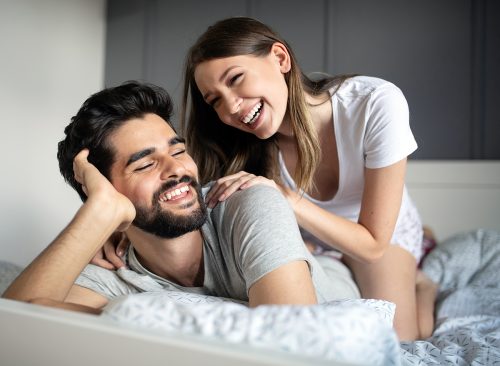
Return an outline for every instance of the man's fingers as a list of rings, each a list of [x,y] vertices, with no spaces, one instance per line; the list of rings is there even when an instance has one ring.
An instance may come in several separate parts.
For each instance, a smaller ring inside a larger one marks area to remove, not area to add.
[[[88,163],[88,159],[89,151],[88,149],[83,149],[77,154],[73,160],[73,168],[75,180],[81,184],[83,184],[83,171],[86,163]]]
[[[75,156],[75,160],[78,161],[87,161],[89,153],[89,149],[85,148],[84,148]]]

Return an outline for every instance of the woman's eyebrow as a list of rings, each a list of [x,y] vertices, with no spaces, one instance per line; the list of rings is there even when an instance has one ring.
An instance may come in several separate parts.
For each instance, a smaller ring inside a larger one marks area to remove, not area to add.
[[[222,82],[229,72],[233,69],[239,67],[239,65],[233,65],[225,70],[222,74],[219,79],[219,82]],[[208,92],[203,95],[203,99],[205,100],[209,97],[211,93],[209,92]]]
[[[171,146],[178,144],[185,144],[185,139],[179,136],[175,136],[169,140],[168,145]]]

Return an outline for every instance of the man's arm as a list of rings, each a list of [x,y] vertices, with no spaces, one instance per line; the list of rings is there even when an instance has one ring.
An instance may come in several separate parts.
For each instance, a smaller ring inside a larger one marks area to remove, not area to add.
[[[226,235],[232,243],[243,275],[247,285],[249,302],[250,306],[257,306],[263,304],[313,304],[317,303],[316,293],[307,259],[309,255],[301,237],[299,229],[292,210],[285,198],[278,190],[266,186],[260,185],[237,192],[226,201],[225,206],[223,231],[230,230]]]
[[[75,177],[81,184],[88,197],[87,201],[82,205],[71,222],[59,235],[18,277],[4,293],[2,297],[23,301],[50,304],[64,303],[70,299],[72,302],[98,308],[105,304],[103,297],[80,287],[73,285],[77,277],[102,245],[116,230],[122,230],[126,229],[135,216],[135,210],[131,202],[124,196],[117,192],[108,180],[91,164],[87,160],[88,150],[84,150],[76,156],[74,163]]]
[[[250,287],[249,292],[249,306],[254,307],[265,304],[290,304],[305,305],[316,304],[317,300],[314,287],[308,266],[305,261],[295,261],[287,264],[283,265],[264,276]]]

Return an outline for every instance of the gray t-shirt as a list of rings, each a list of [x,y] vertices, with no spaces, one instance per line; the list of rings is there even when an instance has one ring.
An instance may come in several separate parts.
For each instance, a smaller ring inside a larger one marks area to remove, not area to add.
[[[257,281],[265,275],[285,264],[299,260],[306,260],[309,266],[319,303],[341,298],[359,298],[359,293],[347,269],[339,262],[331,258],[321,258],[321,265],[309,252],[302,241],[295,217],[288,203],[279,191],[270,187],[258,185],[235,193],[225,201],[220,203],[213,209],[209,209],[208,219],[201,229],[203,234],[204,282],[203,287],[184,287],[158,276],[144,268],[137,259],[132,244],[125,258],[128,268],[111,271],[89,264],[76,281],[75,284],[88,288],[109,298],[132,293],[164,290],[175,290],[222,297],[248,302],[248,290]],[[204,193],[209,190],[206,186]]]

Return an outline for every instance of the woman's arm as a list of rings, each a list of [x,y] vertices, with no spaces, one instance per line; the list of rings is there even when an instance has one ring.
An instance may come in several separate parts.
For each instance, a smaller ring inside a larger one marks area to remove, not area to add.
[[[346,254],[360,261],[367,262],[372,262],[381,257],[388,246],[394,230],[401,204],[406,166],[406,158],[387,167],[376,169],[365,169],[365,181],[360,213],[358,222],[353,222],[333,214],[317,206],[293,191],[287,190],[286,195],[293,208],[299,225],[324,242]]]
[[[336,249],[362,262],[374,262],[382,256],[388,246],[393,233],[401,205],[406,169],[406,158],[385,168],[371,169],[365,168],[364,178],[365,182],[358,223],[354,222],[326,211],[290,189],[278,187],[285,195],[293,209],[299,226],[303,228],[319,239]],[[214,205],[219,201],[223,201],[237,190],[245,189],[258,184],[262,184],[278,188],[275,182],[266,178],[244,172],[240,172],[220,179],[213,186],[207,202]]]

